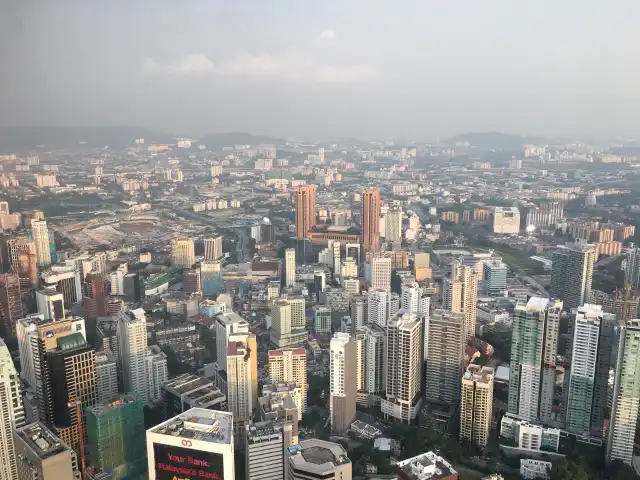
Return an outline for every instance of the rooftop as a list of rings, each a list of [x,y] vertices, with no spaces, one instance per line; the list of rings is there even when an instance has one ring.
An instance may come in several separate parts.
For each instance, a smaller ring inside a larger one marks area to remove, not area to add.
[[[315,439],[302,440],[298,445],[288,447],[289,456],[289,460],[296,469],[321,475],[334,470],[335,468],[350,462],[346,452],[342,446],[338,444],[326,441]]]
[[[130,394],[123,394],[116,400],[106,403],[92,407],[87,407],[87,411],[97,415],[108,412],[128,404],[134,403],[137,401],[141,401],[136,395]]]
[[[233,442],[233,434],[232,413],[224,412],[200,408],[193,408],[149,430],[150,433],[190,439],[194,439],[207,442],[223,444],[229,444]]]
[[[413,480],[432,480],[443,479],[457,473],[448,461],[432,452],[429,452],[407,459],[397,463],[398,468],[402,471],[404,477]]]
[[[37,422],[25,426],[14,431],[30,449],[43,460],[63,452],[71,449],[41,423]]]

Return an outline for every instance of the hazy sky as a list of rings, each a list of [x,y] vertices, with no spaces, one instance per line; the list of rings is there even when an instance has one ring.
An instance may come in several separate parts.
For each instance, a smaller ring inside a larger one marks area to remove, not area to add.
[[[0,0],[0,124],[75,125],[134,124],[194,135],[238,130],[310,139],[355,136],[366,138],[391,136],[424,140],[454,133],[493,130],[529,134],[636,135],[640,129],[640,2],[627,0],[73,0]]]

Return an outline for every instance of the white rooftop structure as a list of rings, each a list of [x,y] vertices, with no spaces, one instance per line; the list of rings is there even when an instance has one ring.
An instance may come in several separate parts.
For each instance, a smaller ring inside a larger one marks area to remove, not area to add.
[[[199,408],[193,408],[147,431],[157,434],[188,439],[193,439],[207,442],[223,444],[232,444],[233,440],[233,417],[231,413]]]

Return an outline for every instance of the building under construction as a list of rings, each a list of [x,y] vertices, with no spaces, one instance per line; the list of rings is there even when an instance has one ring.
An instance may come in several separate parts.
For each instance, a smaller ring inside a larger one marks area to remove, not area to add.
[[[132,478],[137,478],[146,471],[146,436],[144,424],[144,402],[135,395],[130,394],[121,396],[108,403],[85,409],[87,434],[86,455],[89,466],[87,470],[88,476],[99,477],[99,473],[109,473],[110,480],[118,480]]]

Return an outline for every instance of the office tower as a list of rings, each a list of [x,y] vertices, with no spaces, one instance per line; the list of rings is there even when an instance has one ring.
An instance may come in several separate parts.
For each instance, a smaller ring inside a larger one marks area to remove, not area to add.
[[[506,290],[508,269],[507,265],[500,261],[489,261],[484,263],[483,264],[483,270],[484,288],[488,295],[495,296],[503,296]]]
[[[336,241],[331,242],[330,246],[332,249],[332,254],[333,262],[332,269],[333,267],[334,276],[340,274],[341,270],[341,246],[340,242]]]
[[[16,332],[16,322],[23,317],[23,306],[22,302],[20,280],[16,274],[0,274],[0,312],[2,319],[3,329],[6,336],[14,336]]]
[[[296,234],[298,239],[310,238],[310,232],[316,225],[316,185],[304,185],[293,189],[292,193],[294,197],[295,206],[296,228]]]
[[[462,378],[460,408],[460,438],[471,442],[482,448],[486,447],[490,435],[492,414],[493,394],[494,369],[490,367],[482,367],[471,363]]]
[[[634,440],[640,404],[640,320],[635,319],[628,321],[620,326],[618,337],[617,353],[610,420],[606,450],[606,458],[609,462],[619,460],[629,465],[632,464],[634,445]]]
[[[308,334],[305,312],[305,297],[293,297],[281,298],[274,301],[271,308],[272,324],[270,339],[278,348],[282,348],[301,344],[307,340]]]
[[[216,348],[216,360],[219,370],[226,370],[226,357],[228,349],[228,345],[230,336],[236,333],[249,333],[249,324],[241,316],[234,312],[226,312],[215,316]]]
[[[388,211],[385,216],[386,225],[385,226],[385,239],[391,242],[402,241],[402,218],[403,214],[401,206],[392,206]]]
[[[219,236],[212,238],[204,238],[204,261],[219,261],[222,257],[222,248],[223,236]]]
[[[31,223],[31,233],[36,249],[37,265],[42,268],[48,267],[52,262],[49,240],[49,234],[46,220],[33,220]]]
[[[84,431],[82,413],[82,409],[95,405],[97,399],[95,357],[95,352],[87,343],[81,332],[75,332],[58,339],[56,348],[47,352],[49,369],[48,373],[50,385],[49,396],[46,398],[49,422],[58,436],[81,457]]]
[[[443,280],[443,309],[456,313],[464,313],[465,323],[464,341],[469,343],[475,336],[477,309],[477,277],[472,268],[463,265],[459,262],[455,262],[452,266],[452,271],[450,277]]]
[[[197,408],[193,408],[148,430],[146,438],[149,480],[164,480],[179,477],[191,476],[192,470],[203,471],[204,475],[199,477],[214,480],[235,480],[234,461],[234,448],[233,417],[232,413]]]
[[[246,480],[281,480],[285,478],[284,461],[286,449],[292,445],[292,425],[273,421],[266,421],[252,424],[247,426],[245,451],[246,469]]]
[[[100,473],[109,474],[112,479],[136,478],[146,472],[146,456],[144,414],[144,401],[133,395],[120,395],[109,402],[96,404],[96,406],[85,408],[89,469],[94,475]]]
[[[362,193],[362,207],[361,218],[362,226],[361,241],[365,254],[377,251],[379,247],[380,235],[380,190],[377,188],[367,188]]]
[[[268,355],[268,371],[271,382],[278,383],[292,383],[298,386],[301,390],[303,406],[300,412],[304,413],[306,409],[307,395],[307,359],[306,350],[301,349],[291,349],[269,350]]]
[[[145,358],[148,394],[148,402],[151,404],[157,404],[161,399],[161,385],[168,380],[168,376],[167,355],[162,351],[158,345],[152,345],[149,348]]]
[[[36,422],[17,429],[14,434],[17,468],[17,475],[11,478],[18,480],[57,480],[66,479],[81,480],[82,476],[78,463],[76,453],[42,423]]]
[[[314,331],[317,333],[326,334],[331,333],[331,308],[324,306],[313,306],[312,309],[314,321]]]
[[[103,404],[112,401],[118,396],[118,384],[117,361],[112,352],[107,350],[96,353],[95,360],[96,376],[97,404]]]
[[[430,255],[427,253],[417,253],[414,255],[413,274],[416,280],[417,281],[421,281],[431,277],[430,259]]]
[[[36,291],[36,301],[38,313],[43,315],[45,319],[60,320],[65,318],[64,299],[63,294],[51,289],[47,289],[43,290]]]
[[[202,293],[205,296],[217,297],[222,292],[223,286],[223,279],[220,262],[209,261],[205,261],[200,263],[200,278]]]
[[[552,255],[553,267],[551,277],[551,296],[563,301],[565,310],[570,312],[574,308],[582,306],[587,300],[591,292],[593,269],[596,258],[596,246],[590,244],[559,247]]]
[[[371,259],[371,288],[381,288],[389,290],[391,289],[391,277],[392,273],[391,262],[391,258],[379,255],[374,255]]]
[[[172,265],[183,268],[190,268],[195,262],[194,242],[192,238],[181,238],[172,240],[171,259]]]
[[[253,417],[254,410],[258,407],[258,394],[257,351],[256,339],[255,334],[239,333],[230,335],[226,360],[227,364],[228,409],[233,415],[234,432],[236,443],[241,449],[244,445],[247,426]]]
[[[424,332],[425,384],[425,398],[430,402],[455,405],[460,400],[460,378],[463,372],[464,350],[465,345],[464,338],[464,314],[437,309],[426,318]]]
[[[289,480],[308,480],[312,478],[330,480],[352,480],[352,465],[344,448],[339,444],[317,439],[302,440],[298,445],[288,448],[285,453],[287,473],[285,477]]]
[[[613,329],[618,325],[615,315],[604,313],[601,306],[586,304],[576,310],[572,322],[573,339],[571,337],[571,369],[565,372],[568,377],[568,391],[566,405],[566,430],[583,436],[602,435],[603,422],[606,411],[609,373],[611,355]]]
[[[348,333],[335,333],[330,342],[330,410],[332,431],[338,434],[344,434],[350,427],[351,423],[355,420],[357,397],[357,387],[356,380],[357,360],[356,343]]]
[[[44,287],[48,289],[54,289],[63,294],[64,302],[65,306],[70,307],[81,300],[83,295],[82,290],[82,284],[78,267],[72,261],[68,264],[64,265],[56,265],[43,272],[41,276]]]
[[[367,303],[367,295],[355,295],[350,297],[349,302],[349,315],[351,319],[354,332],[368,322],[367,317],[368,310]]]
[[[401,300],[400,307],[408,313],[415,313],[421,315],[429,315],[430,297],[423,295],[421,287],[419,286],[417,282],[406,282],[402,284],[401,291]]]
[[[355,336],[357,351],[357,366],[356,377],[358,401],[370,405],[377,403],[381,397],[385,387],[385,367],[384,363],[385,355],[385,340],[386,334],[383,328],[375,324],[361,325],[356,331]]]
[[[386,418],[391,417],[411,424],[415,420],[421,404],[420,392],[423,361],[422,353],[423,333],[423,326],[421,320],[414,314],[408,314],[400,312],[389,323],[387,330],[385,363],[386,367],[386,382],[385,397],[381,401],[381,409]]]
[[[295,269],[296,262],[295,249],[291,248],[287,248],[285,251],[285,287],[291,287],[295,285],[296,276],[295,275],[296,270]]]
[[[24,426],[25,416],[20,388],[20,380],[5,342],[0,338],[0,454],[0,480],[13,480],[17,477],[16,456],[14,448],[13,430]]]
[[[126,263],[118,266],[116,270],[110,273],[111,295],[118,296],[124,295],[124,278],[128,271],[128,267]]]
[[[391,309],[390,304],[390,292],[385,289],[371,289],[366,293],[367,303],[367,310],[366,321],[367,323],[376,324],[383,328],[386,328],[391,315],[390,312]]]
[[[214,384],[211,380],[202,376],[186,373],[173,378],[165,382],[161,386],[161,394],[163,407],[165,418],[169,418],[182,413],[192,408],[205,408],[211,410],[227,411],[227,403],[226,396]]]
[[[101,273],[97,273],[91,272],[86,275],[85,282],[88,297],[94,300],[93,305],[95,305],[95,309],[90,316],[90,318],[100,316],[107,316],[107,295],[105,289],[105,285],[104,278]],[[131,275],[137,275],[136,273]]]
[[[129,273],[124,276],[123,286],[124,288],[124,300],[133,303],[138,302],[142,299],[142,295],[139,275],[136,273]],[[200,277],[200,272],[198,271],[198,281]]]
[[[146,319],[144,310],[140,309],[136,309],[128,312],[121,312],[118,320],[117,329],[118,347],[123,378],[124,391],[130,393],[134,393],[147,404],[149,400],[149,390],[146,366],[146,358],[148,350],[147,341]]]
[[[552,408],[555,383],[555,366],[560,316],[562,309],[562,302],[550,300],[546,298],[531,297],[526,305],[519,305],[515,308],[512,332],[512,341],[509,388],[508,411],[527,420],[539,420],[548,421],[552,416]]]
[[[25,317],[16,322],[16,331],[21,369],[20,375],[21,379],[27,382],[31,388],[35,388],[35,375],[33,363],[33,350],[31,337],[37,334],[37,324],[44,321],[44,316],[37,314]]]

